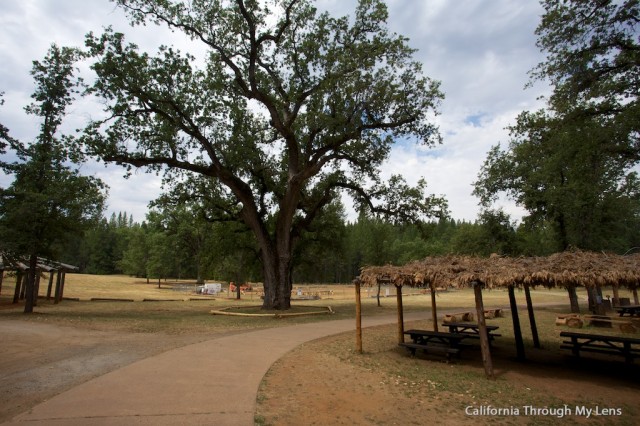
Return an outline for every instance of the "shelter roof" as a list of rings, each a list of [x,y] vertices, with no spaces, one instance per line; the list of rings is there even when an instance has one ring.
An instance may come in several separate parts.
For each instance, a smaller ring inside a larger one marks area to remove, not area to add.
[[[401,266],[386,265],[363,268],[359,277],[361,283],[365,285],[375,285],[380,281],[401,285],[417,286],[426,285],[464,287],[478,281],[488,288],[525,285],[551,287],[622,285],[635,289],[640,281],[640,254],[622,255],[573,250],[542,257],[521,257],[515,258],[493,255],[487,258],[453,255],[438,257],[430,257]]]
[[[29,268],[29,264],[28,259],[22,256],[14,256],[7,253],[0,253],[0,269],[27,271]],[[37,269],[48,272],[55,271],[78,271],[79,267],[43,258],[38,258]]]

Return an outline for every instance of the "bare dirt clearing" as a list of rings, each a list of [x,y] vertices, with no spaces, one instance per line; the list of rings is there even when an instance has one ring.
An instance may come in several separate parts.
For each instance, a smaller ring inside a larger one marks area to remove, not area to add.
[[[465,349],[462,359],[454,364],[446,364],[439,356],[408,357],[406,351],[395,348],[395,325],[364,331],[370,339],[382,341],[370,343],[369,350],[363,356],[353,353],[353,337],[351,333],[322,339],[299,347],[278,361],[264,378],[258,397],[257,422],[266,425],[348,425],[357,424],[386,425],[533,424],[603,424],[637,425],[640,368],[609,360],[585,360],[577,364],[567,357],[544,350],[528,349],[529,362],[517,362],[509,342],[501,342],[494,350],[495,381],[485,380],[479,349]],[[492,415],[470,416],[466,414],[482,407],[506,408],[511,415]],[[609,408],[621,411],[621,415],[609,416],[593,414],[590,418],[576,413],[582,407],[602,411]],[[572,412],[561,417],[545,412],[534,415],[525,410],[552,408],[566,410],[567,406]]]

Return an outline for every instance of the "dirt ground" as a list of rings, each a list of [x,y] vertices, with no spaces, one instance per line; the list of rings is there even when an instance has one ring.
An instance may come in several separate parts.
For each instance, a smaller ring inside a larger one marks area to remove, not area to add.
[[[448,364],[437,356],[419,355],[412,361],[426,364],[419,368],[420,374],[409,379],[404,375],[389,374],[389,367],[366,362],[367,355],[361,356],[365,361],[341,362],[341,356],[326,348],[354,338],[349,335],[330,337],[304,345],[279,360],[268,373],[258,396],[257,420],[263,425],[347,425],[360,424],[385,425],[534,424],[611,424],[636,425],[640,386],[640,368],[619,362],[585,359],[576,364],[568,357],[560,357],[529,348],[529,360],[524,363],[516,361],[510,352],[498,349],[493,361],[496,380],[478,388],[464,386],[464,376],[477,377],[485,372],[478,352],[473,353],[456,363]],[[407,362],[408,355],[399,349],[389,354],[383,361],[409,370],[412,364]],[[436,376],[462,382],[462,389],[444,389],[437,379],[429,379],[431,369],[441,370]],[[467,406],[472,410],[481,407],[509,408],[508,414],[467,415]],[[553,413],[533,410],[548,407],[557,409],[561,399],[572,414]],[[594,411],[589,418],[576,411],[584,407]],[[611,415],[602,415],[608,407],[622,412]]]
[[[94,330],[17,320],[2,320],[0,324],[0,394],[0,423],[74,386],[141,359],[184,345],[197,342],[210,337],[202,335],[171,335],[152,333],[129,333]]]
[[[346,361],[325,349],[346,337],[334,336],[300,346],[276,363],[267,376],[259,397],[258,423],[279,425],[394,424],[420,424],[431,423],[456,425],[470,421],[464,410],[475,397],[467,391],[440,391],[438,383],[422,377],[418,383],[381,373],[374,367]],[[105,330],[91,330],[17,320],[2,320],[0,327],[0,423],[61,392],[85,381],[141,359],[177,347],[216,337],[202,334],[177,335],[116,332]],[[636,374],[639,369],[625,370],[624,363],[614,363],[620,371],[609,371],[594,379],[593,372],[564,368],[543,363],[519,364],[512,360],[504,359],[495,362],[499,381],[517,384],[525,389],[567,397],[579,404],[613,401],[613,406],[637,406],[639,392],[638,377],[630,378],[628,374]],[[416,359],[417,362],[429,362],[434,368],[476,371],[483,369],[479,361],[467,360],[461,365],[452,366],[441,361]],[[474,419],[475,424],[521,424],[529,422],[532,418],[518,417],[483,417]],[[406,358],[406,354],[399,352],[390,354],[392,360]],[[542,424],[555,418],[536,418],[534,424]]]

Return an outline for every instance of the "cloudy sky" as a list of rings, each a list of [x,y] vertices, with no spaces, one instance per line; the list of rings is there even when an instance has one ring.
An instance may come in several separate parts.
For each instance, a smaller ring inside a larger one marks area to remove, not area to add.
[[[544,58],[535,45],[535,29],[539,22],[542,9],[537,0],[388,0],[391,30],[409,37],[411,46],[417,49],[416,58],[423,63],[425,74],[441,82],[445,98],[437,121],[444,139],[443,144],[432,149],[403,145],[395,147],[384,169],[386,174],[401,173],[410,183],[426,177],[430,192],[448,198],[452,218],[474,221],[479,211],[478,200],[471,195],[472,185],[491,146],[501,142],[504,146],[509,139],[505,127],[513,123],[519,112],[542,107],[539,97],[548,93],[548,88],[540,82],[527,89],[528,71]],[[0,122],[10,129],[12,136],[28,141],[37,134],[37,123],[22,111],[35,87],[30,73],[32,61],[43,58],[51,43],[82,47],[85,33],[92,31],[98,33],[108,25],[128,34],[128,39],[153,51],[158,44],[177,44],[184,51],[188,49],[185,40],[155,26],[131,28],[120,10],[107,0],[23,0],[19,1],[0,1],[0,92],[4,92],[5,104],[0,107]],[[144,220],[148,202],[160,194],[160,178],[140,171],[127,180],[122,177],[124,171],[117,166],[86,165],[85,172],[97,175],[110,186],[108,213],[123,211],[133,214],[135,221]],[[356,0],[320,0],[317,7],[341,14],[351,14]],[[69,111],[68,126],[77,129],[91,116],[91,107],[79,105]],[[515,219],[519,219],[524,212],[505,199],[501,207]],[[6,186],[11,179],[0,174],[0,186]]]

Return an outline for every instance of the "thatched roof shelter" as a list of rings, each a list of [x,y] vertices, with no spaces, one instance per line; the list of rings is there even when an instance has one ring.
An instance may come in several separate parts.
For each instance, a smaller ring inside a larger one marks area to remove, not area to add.
[[[485,288],[503,287],[542,286],[547,288],[577,286],[591,287],[612,285],[617,286],[625,286],[631,289],[638,288],[640,281],[640,254],[623,256],[611,254],[577,251],[569,251],[545,257],[526,257],[512,258],[496,256],[485,258],[466,256],[456,256],[432,257],[399,266],[389,265],[363,268],[359,277],[360,283],[370,286],[376,285],[380,279],[397,285],[422,286],[436,285],[441,286],[467,287],[476,282],[481,282]]]
[[[399,266],[364,267],[356,280],[357,308],[357,349],[362,352],[362,344],[359,313],[360,309],[359,303],[360,285],[373,286],[382,283],[391,283],[398,287],[398,342],[403,342],[402,286],[427,286],[431,288],[432,311],[434,330],[437,331],[437,318],[434,293],[437,287],[474,287],[478,324],[480,331],[483,360],[488,378],[493,376],[491,358],[486,331],[482,298],[482,288],[508,288],[518,355],[518,359],[524,359],[524,349],[514,292],[515,287],[524,288],[535,348],[539,346],[537,331],[529,288],[539,286],[550,288],[563,287],[568,289],[572,310],[578,309],[575,288],[581,285],[591,291],[597,288],[611,285],[614,290],[614,301],[618,299],[618,286],[624,286],[632,290],[637,301],[637,288],[640,282],[640,254],[622,256],[613,254],[578,251],[568,251],[544,257],[527,257],[511,258],[494,255],[488,258],[465,256],[432,257]]]
[[[62,299],[63,295],[65,276],[67,272],[74,272],[80,269],[75,266],[43,258],[38,258],[36,269],[38,273],[36,277],[36,298],[40,280],[40,273],[49,272],[49,281],[47,289],[47,300],[51,297],[53,285],[54,277],[57,276],[55,287],[55,303],[59,303]],[[19,299],[24,299],[25,295],[26,280],[30,267],[27,259],[11,255],[7,253],[0,252],[0,292],[2,288],[2,282],[4,271],[13,271],[16,275],[16,283],[13,302],[17,303]]]

